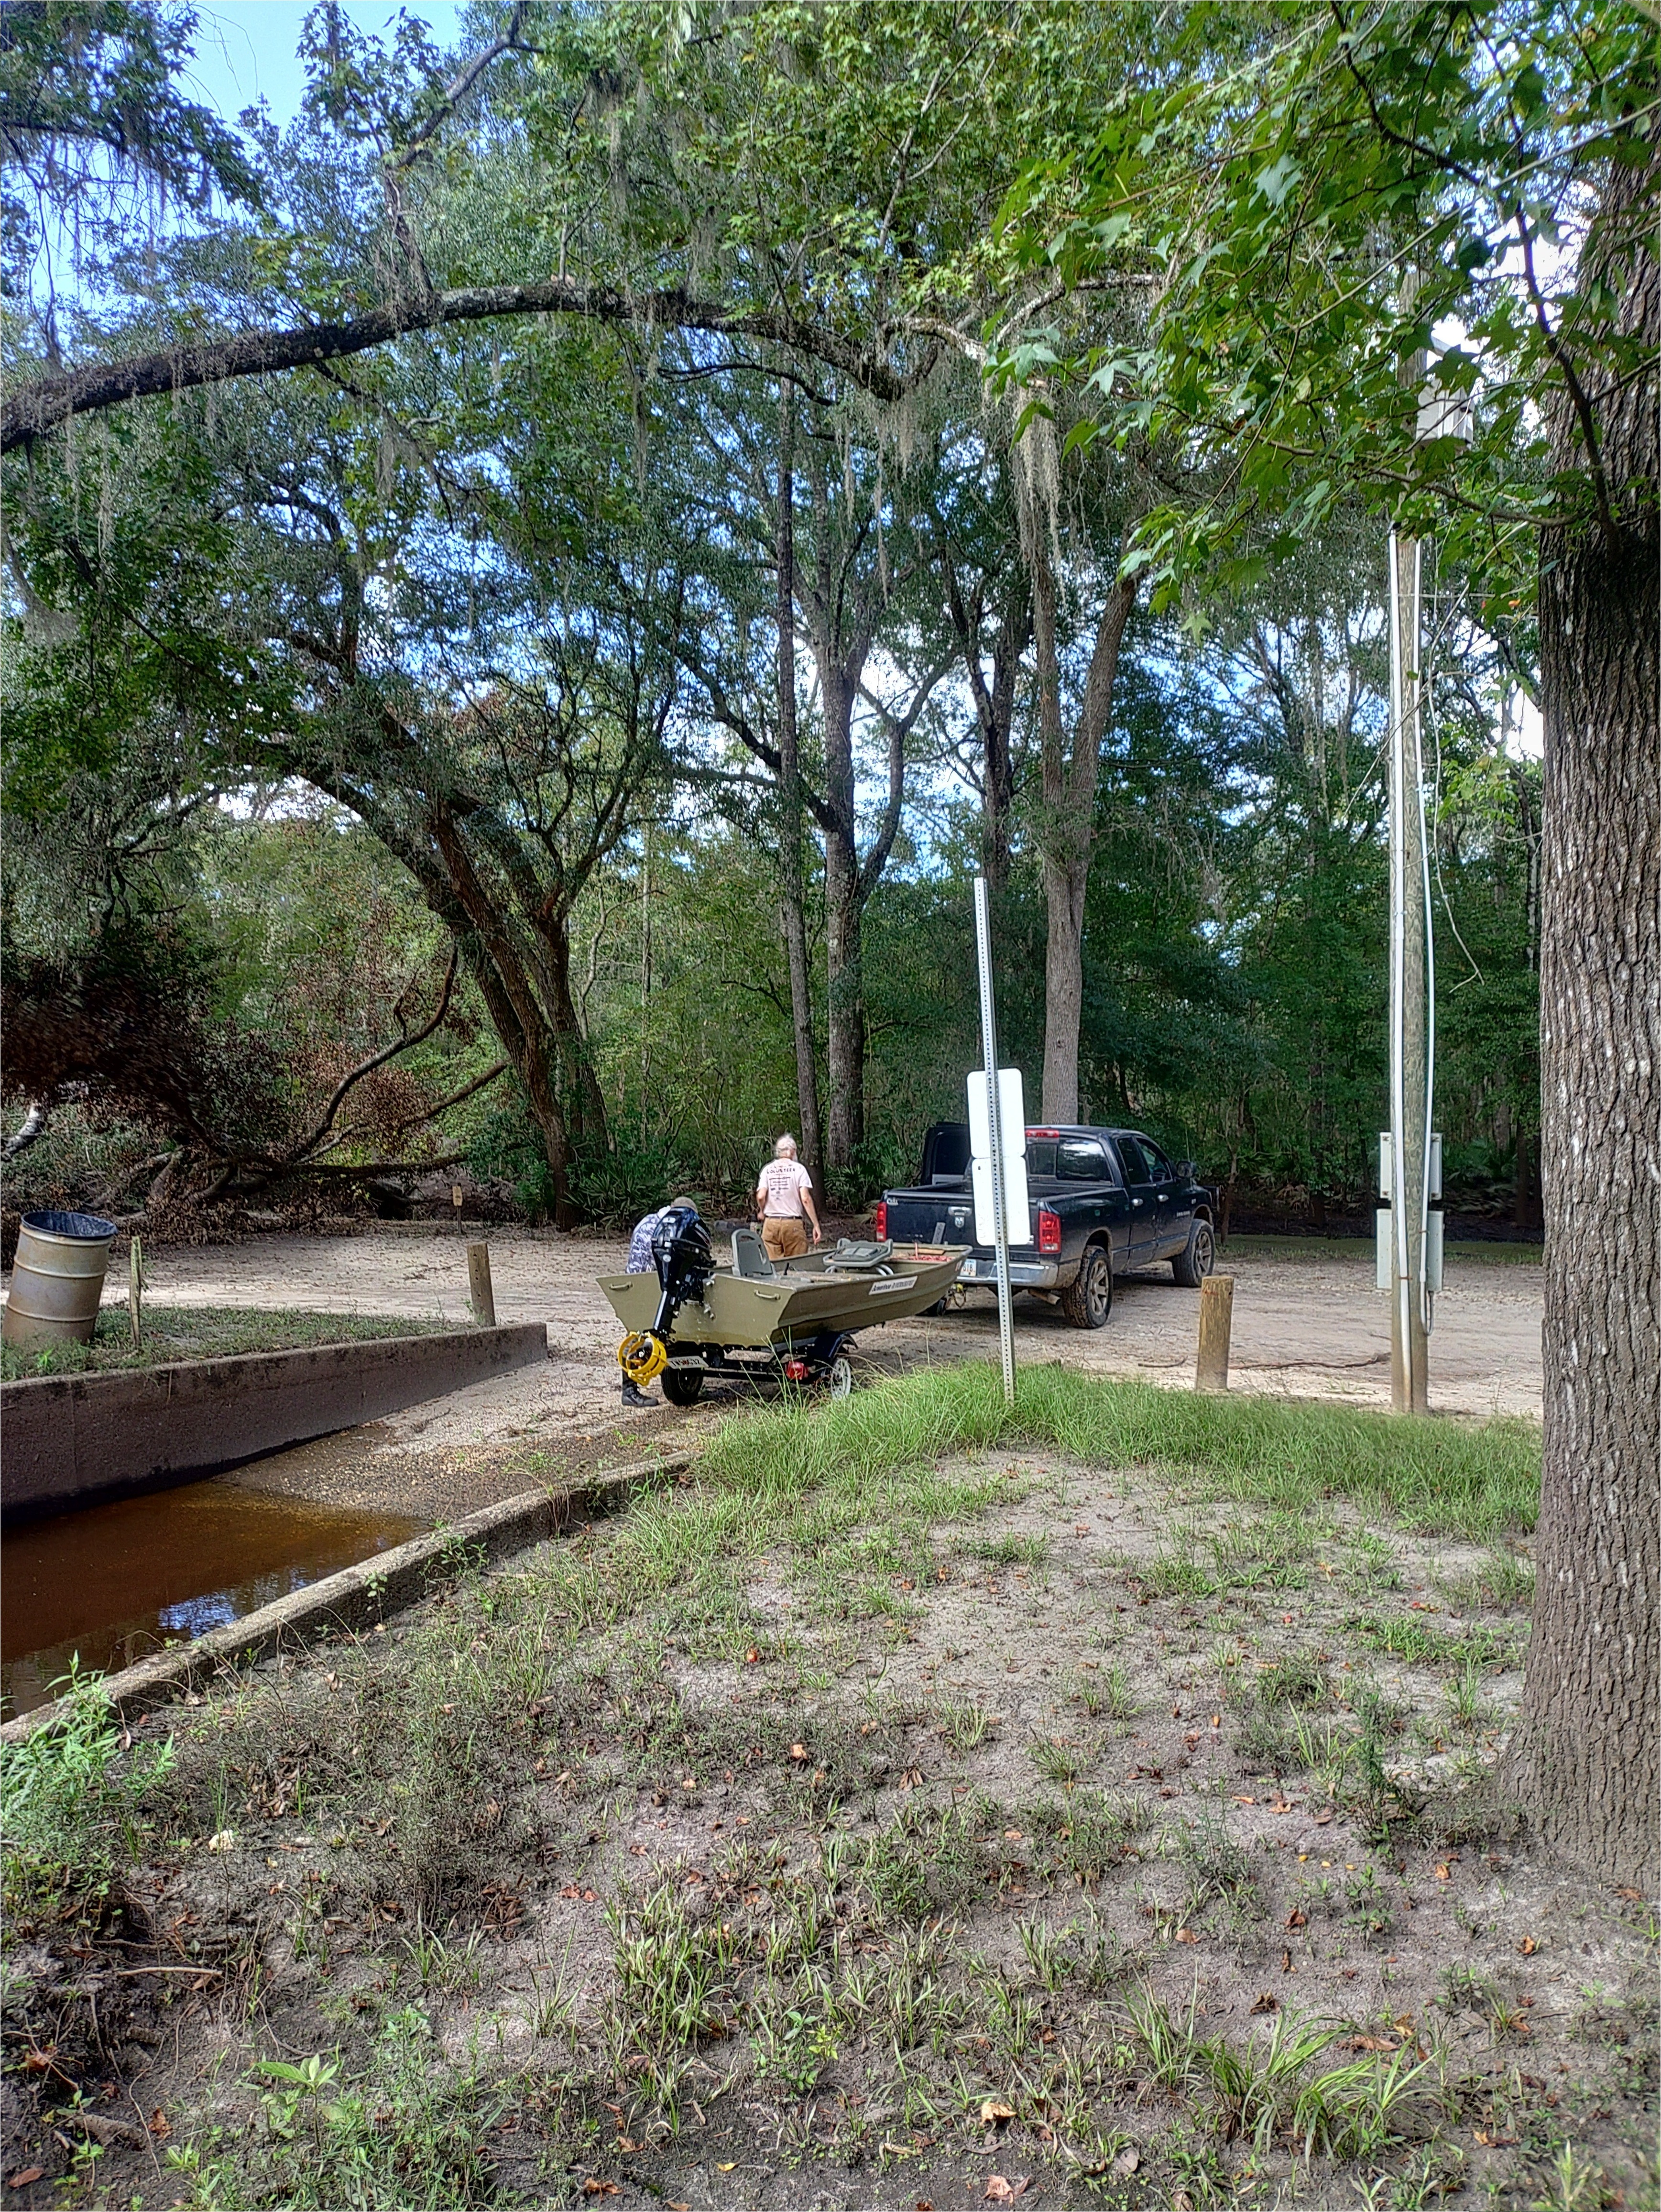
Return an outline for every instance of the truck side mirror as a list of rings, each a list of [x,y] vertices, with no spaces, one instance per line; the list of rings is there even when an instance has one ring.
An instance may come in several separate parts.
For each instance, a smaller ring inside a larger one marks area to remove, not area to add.
[[[1178,1174],[1185,1180],[1193,1181],[1197,1179],[1197,1163],[1191,1160],[1179,1163]]]

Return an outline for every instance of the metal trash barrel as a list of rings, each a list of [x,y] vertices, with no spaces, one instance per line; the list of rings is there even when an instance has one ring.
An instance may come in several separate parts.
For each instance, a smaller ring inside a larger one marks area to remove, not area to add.
[[[9,1293],[0,1324],[0,1338],[21,1349],[38,1349],[64,1341],[90,1342],[94,1336],[115,1224],[100,1217],[70,1211],[44,1210],[22,1216]]]

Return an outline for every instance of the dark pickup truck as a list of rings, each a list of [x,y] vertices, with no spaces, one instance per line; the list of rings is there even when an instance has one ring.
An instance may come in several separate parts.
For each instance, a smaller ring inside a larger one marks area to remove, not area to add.
[[[1015,1289],[1057,1300],[1068,1320],[1079,1328],[1100,1328],[1110,1317],[1113,1277],[1169,1261],[1178,1284],[1194,1288],[1212,1270],[1215,1256],[1215,1193],[1197,1181],[1191,1162],[1175,1166],[1154,1140],[1139,1132],[1093,1127],[1028,1127],[1026,1139],[1032,1244],[1010,1247],[1010,1279]],[[919,1187],[886,1193],[876,1212],[876,1233],[880,1237],[974,1246],[960,1279],[963,1283],[996,1289],[996,1261],[991,1248],[974,1244],[967,1124],[938,1123],[925,1136]]]

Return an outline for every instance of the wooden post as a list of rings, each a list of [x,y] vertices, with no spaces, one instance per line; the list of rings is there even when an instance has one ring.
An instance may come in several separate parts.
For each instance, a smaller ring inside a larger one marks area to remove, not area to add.
[[[470,1302],[475,1318],[482,1327],[494,1328],[497,1325],[491,1277],[488,1248],[487,1242],[470,1242],[467,1248]]]
[[[1197,1391],[1222,1392],[1228,1391],[1234,1277],[1215,1275],[1206,1278],[1200,1285],[1198,1344],[1195,1383]]]
[[[130,1341],[136,1348],[142,1343],[142,1274],[141,1239],[135,1234],[130,1239],[129,1268]]]

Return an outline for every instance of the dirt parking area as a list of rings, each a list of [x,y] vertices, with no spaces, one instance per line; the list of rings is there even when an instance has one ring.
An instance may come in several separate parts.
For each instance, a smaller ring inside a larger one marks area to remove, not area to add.
[[[649,1452],[734,1401],[723,1393],[694,1413],[622,1413],[615,1354],[618,1328],[596,1279],[625,1265],[622,1239],[493,1229],[488,1237],[499,1320],[543,1320],[549,1330],[549,1362],[417,1407],[359,1431],[260,1462],[235,1480],[331,1504],[390,1505],[426,1517],[453,1517],[533,1484],[546,1472],[617,1456],[621,1443]],[[1371,1244],[1235,1239],[1223,1265],[1234,1278],[1232,1389],[1385,1408],[1390,1390],[1387,1306],[1373,1288]],[[279,1306],[463,1322],[469,1316],[465,1239],[452,1231],[424,1229],[336,1237],[271,1236],[239,1245],[160,1251],[148,1267],[151,1297],[174,1305]],[[1542,1280],[1537,1254],[1501,1246],[1451,1255],[1432,1341],[1432,1403],[1440,1411],[1474,1417],[1540,1413]],[[1017,1300],[1017,1358],[1094,1376],[1136,1376],[1173,1389],[1192,1385],[1197,1301],[1162,1268],[1119,1281],[1108,1326],[1095,1334],[1070,1328],[1055,1309],[1027,1297]],[[989,1295],[972,1291],[959,1310],[887,1326],[863,1339],[863,1367],[869,1376],[997,1355],[996,1310]]]

